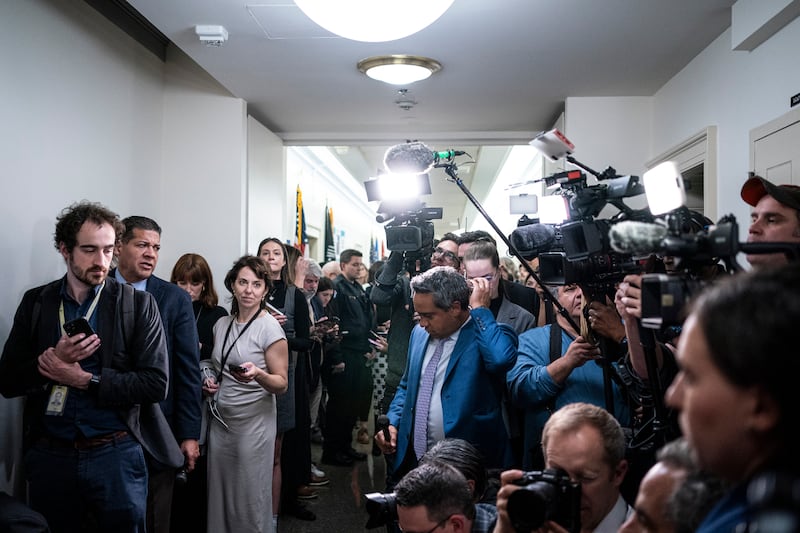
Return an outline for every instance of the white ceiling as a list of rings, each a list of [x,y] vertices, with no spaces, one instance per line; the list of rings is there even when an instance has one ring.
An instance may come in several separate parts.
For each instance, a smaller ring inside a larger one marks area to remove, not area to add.
[[[732,0],[457,0],[434,24],[410,37],[386,43],[363,43],[335,37],[311,22],[290,0],[132,0],[128,2],[232,94],[247,101],[249,113],[290,145],[350,146],[338,156],[356,179],[363,180],[378,173],[386,147],[411,139],[423,141],[435,150],[456,149],[469,152],[477,164],[458,166],[465,186],[486,189],[482,183],[493,181],[505,156],[505,145],[526,143],[538,132],[550,128],[563,109],[565,98],[572,96],[648,96],[653,94],[730,25]],[[363,58],[385,54],[407,54],[431,57],[441,62],[444,68],[429,79],[405,87],[417,105],[405,111],[394,102],[399,99],[398,87],[371,80],[357,70],[356,63]],[[453,185],[432,175],[433,192],[427,204],[445,207],[445,219],[436,226],[437,235],[453,229],[463,214],[466,199]],[[229,31],[229,40],[218,48],[201,45],[193,30],[197,24],[219,24]]]

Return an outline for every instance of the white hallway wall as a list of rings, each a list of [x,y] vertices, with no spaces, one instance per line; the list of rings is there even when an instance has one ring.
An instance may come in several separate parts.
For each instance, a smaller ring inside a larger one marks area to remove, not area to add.
[[[0,294],[6,304],[0,312],[0,339],[5,340],[12,324],[14,312],[25,290],[64,275],[64,262],[51,243],[55,219],[61,208],[81,199],[102,202],[123,216],[138,214],[153,217],[163,228],[161,256],[156,274],[167,279],[177,258],[186,251],[204,254],[213,269],[218,292],[227,306],[227,293],[220,282],[234,260],[242,254],[251,251],[265,234],[291,237],[295,203],[285,200],[296,183],[286,183],[283,145],[280,139],[246,115],[246,102],[231,95],[173,46],[168,49],[166,62],[162,62],[82,1],[34,0],[0,2],[0,32],[16,46],[0,48],[3,81],[0,85],[0,116],[5,124],[0,133],[0,182],[3,194],[0,216],[0,271],[5,275]],[[0,490],[19,491],[21,400],[0,398]],[[366,229],[372,224],[365,215],[356,225]],[[365,238],[358,231],[353,240]]]

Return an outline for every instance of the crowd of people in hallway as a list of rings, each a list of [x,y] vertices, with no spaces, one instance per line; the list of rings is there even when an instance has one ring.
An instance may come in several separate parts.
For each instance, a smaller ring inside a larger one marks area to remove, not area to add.
[[[518,254],[524,262],[501,256],[499,243],[487,232],[445,233],[416,255],[395,251],[368,266],[357,248],[341,250],[338,259],[320,265],[278,237],[267,237],[220,275],[228,295],[220,299],[209,264],[200,253],[181,254],[166,281],[156,276],[163,228],[146,216],[121,217],[102,204],[84,201],[67,206],[57,217],[53,241],[67,268],[63,277],[24,293],[0,359],[0,394],[26,398],[22,432],[27,493],[24,498],[0,494],[0,530],[12,521],[31,527],[25,531],[278,532],[282,515],[313,522],[317,516],[308,505],[331,480],[324,470],[348,468],[368,458],[356,445],[368,446],[386,468],[385,493],[392,502],[386,532],[689,532],[800,531],[796,486],[800,486],[793,380],[800,372],[791,334],[800,322],[800,272],[790,253],[768,248],[747,255],[749,272],[725,272],[720,256],[691,261],[652,253],[639,272],[624,272],[612,279],[566,279],[560,284],[541,282],[538,250]],[[741,198],[753,208],[748,243],[783,243],[800,257],[800,187],[777,185],[755,175],[742,186]],[[642,322],[647,274],[669,272],[674,280],[701,279],[679,321],[648,329]],[[686,234],[707,229],[708,220],[696,214],[684,218]],[[317,464],[311,449],[316,443],[322,450]]]

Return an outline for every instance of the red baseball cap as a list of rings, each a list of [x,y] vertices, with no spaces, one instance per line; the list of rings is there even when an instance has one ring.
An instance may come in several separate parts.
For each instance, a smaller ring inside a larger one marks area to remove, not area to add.
[[[786,184],[776,185],[765,179],[759,176],[755,176],[748,179],[743,185],[741,191],[741,196],[744,201],[752,206],[756,206],[763,196],[769,195],[782,204],[800,211],[800,187]]]

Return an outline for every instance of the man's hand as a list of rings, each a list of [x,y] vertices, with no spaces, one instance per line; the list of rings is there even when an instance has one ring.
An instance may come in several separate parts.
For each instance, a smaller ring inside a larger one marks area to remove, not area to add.
[[[583,366],[586,362],[602,358],[599,347],[586,341],[582,336],[578,336],[569,346],[563,357],[572,362],[575,368]]]
[[[623,320],[627,321],[633,318],[637,319],[641,319],[641,285],[642,275],[627,275],[619,285],[615,295],[615,304],[618,312]]]
[[[38,358],[38,368],[40,373],[44,376],[58,383],[78,388],[85,389],[88,387],[88,383],[91,377],[91,373],[84,371],[78,362],[66,362],[57,355],[55,348],[51,347],[44,351]]]
[[[609,304],[607,305],[597,301],[592,301],[589,305],[588,316],[589,324],[594,332],[602,336],[615,342],[620,342],[621,339],[625,337],[625,329],[623,324],[613,305]]]
[[[199,445],[197,440],[193,439],[188,439],[183,441],[182,440],[180,447],[185,459],[185,467],[187,472],[192,472],[196,465],[196,461],[200,455]]]
[[[378,431],[374,438],[377,445],[384,454],[391,454],[396,452],[397,438],[397,428],[389,424],[388,429],[390,436],[390,440],[387,442],[384,436],[384,431]]]
[[[343,373],[345,369],[345,362],[342,362],[332,366],[331,374],[336,374]]]
[[[508,470],[501,473],[500,482],[501,480],[501,487],[498,492],[496,501],[497,515],[497,519],[493,533],[516,533],[512,525],[508,512],[508,499],[511,493],[521,488],[514,483],[515,480],[520,479],[523,475],[523,471],[519,470]]]
[[[65,334],[61,337],[53,348],[55,355],[62,361],[66,363],[72,363],[80,361],[92,355],[99,347],[101,343],[97,333],[87,337],[84,333],[79,333],[70,338]]]

